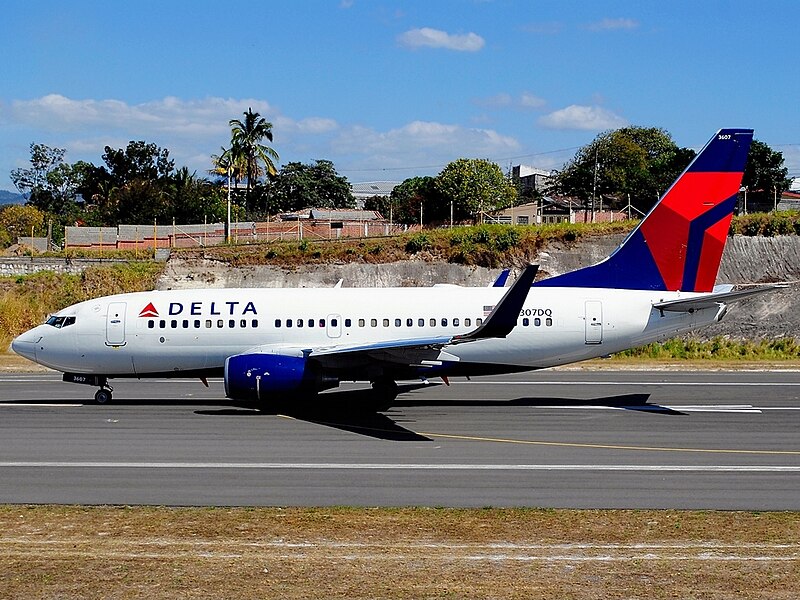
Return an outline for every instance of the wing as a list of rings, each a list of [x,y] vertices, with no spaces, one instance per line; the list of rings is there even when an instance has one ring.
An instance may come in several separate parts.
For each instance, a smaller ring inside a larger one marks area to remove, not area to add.
[[[382,341],[368,344],[339,344],[327,346],[309,347],[278,345],[268,345],[251,348],[246,354],[256,353],[298,357],[312,360],[327,369],[352,369],[378,362],[409,366],[428,366],[436,361],[447,360],[457,361],[458,357],[446,352],[445,347],[449,345],[468,343],[483,339],[506,337],[516,325],[518,316],[530,290],[539,265],[529,265],[504,295],[480,326],[468,333],[454,336],[434,336]]]

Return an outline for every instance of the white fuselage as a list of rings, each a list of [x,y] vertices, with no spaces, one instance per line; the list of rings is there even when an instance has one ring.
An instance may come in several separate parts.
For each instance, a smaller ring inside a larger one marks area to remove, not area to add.
[[[463,288],[455,286],[436,286],[429,288],[238,289],[157,291],[115,295],[88,301],[65,308],[55,316],[65,317],[60,326],[43,324],[15,339],[14,350],[41,364],[63,372],[124,377],[221,370],[226,358],[256,347],[311,348],[378,343],[386,341],[463,334],[475,329],[506,291],[501,288]],[[690,293],[581,288],[534,287],[530,292],[515,327],[506,338],[487,339],[443,347],[440,356],[463,365],[496,366],[496,371],[544,368],[584,360],[674,336],[715,321],[720,313],[716,308],[687,312],[662,312],[652,306],[654,302],[696,296]]]

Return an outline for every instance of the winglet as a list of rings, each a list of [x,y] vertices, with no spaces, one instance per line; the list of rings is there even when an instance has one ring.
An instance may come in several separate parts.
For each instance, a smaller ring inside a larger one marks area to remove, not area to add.
[[[520,311],[531,289],[532,284],[538,271],[538,265],[528,265],[512,286],[508,290],[483,323],[473,331],[466,334],[454,336],[451,343],[455,344],[468,342],[488,338],[505,338],[516,326]]]

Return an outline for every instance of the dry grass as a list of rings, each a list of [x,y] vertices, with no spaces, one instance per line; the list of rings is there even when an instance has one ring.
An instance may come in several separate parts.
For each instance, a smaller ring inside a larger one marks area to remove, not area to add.
[[[731,598],[796,598],[800,585],[800,517],[795,513],[485,509],[211,509],[40,507],[0,507],[0,597],[7,598],[254,598]]]

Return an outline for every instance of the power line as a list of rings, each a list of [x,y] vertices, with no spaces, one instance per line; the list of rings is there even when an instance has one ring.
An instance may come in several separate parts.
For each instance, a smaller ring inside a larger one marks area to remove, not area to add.
[[[444,163],[442,164],[425,165],[402,167],[387,167],[365,168],[340,168],[339,172],[384,172],[429,169],[442,169],[450,163]],[[525,158],[555,154],[568,151],[575,151],[582,146],[576,146],[574,147],[564,148],[560,149],[522,155],[504,157],[493,159],[493,162],[499,163],[511,160],[517,160]]]

